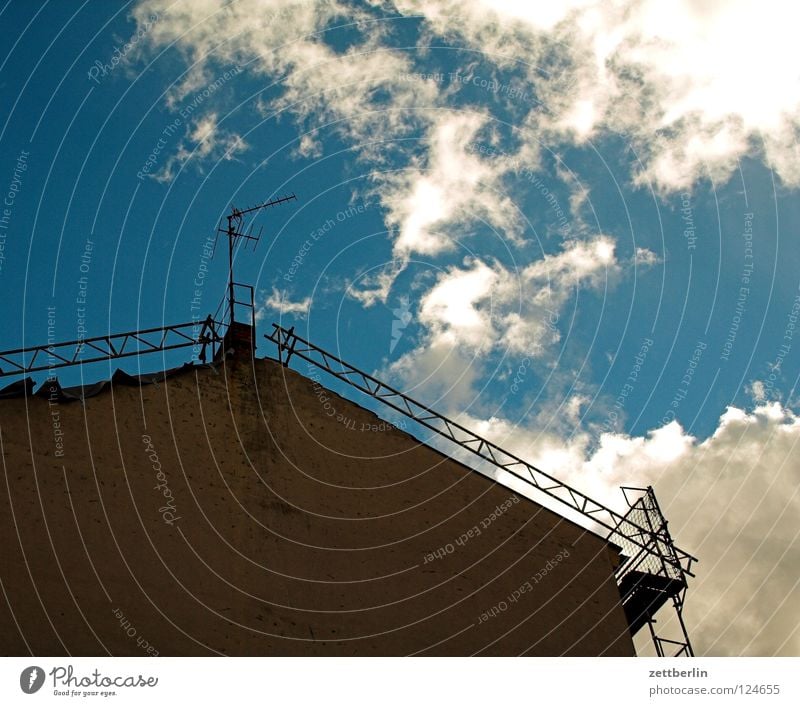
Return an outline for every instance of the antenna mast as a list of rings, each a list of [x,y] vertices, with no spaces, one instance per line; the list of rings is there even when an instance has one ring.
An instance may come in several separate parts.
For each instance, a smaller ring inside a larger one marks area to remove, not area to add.
[[[231,206],[231,212],[227,217],[227,228],[219,227],[217,232],[228,236],[228,250],[229,258],[227,296],[229,311],[229,324],[232,329],[235,322],[235,307],[236,303],[235,288],[238,284],[234,278],[234,252],[237,240],[242,239],[246,243],[252,241],[254,249],[260,239],[263,228],[260,228],[257,234],[253,234],[253,223],[245,230],[245,216],[267,208],[273,207],[296,199],[295,193],[285,196],[276,198],[254,206],[242,209]]]

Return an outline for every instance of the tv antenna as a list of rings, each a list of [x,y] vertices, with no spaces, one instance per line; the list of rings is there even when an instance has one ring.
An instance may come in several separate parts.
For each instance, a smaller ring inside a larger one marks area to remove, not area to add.
[[[242,285],[234,280],[234,251],[238,240],[242,240],[246,243],[253,243],[254,250],[260,238],[264,227],[260,227],[257,233],[253,233],[253,222],[245,228],[245,216],[297,199],[294,193],[293,194],[272,199],[258,205],[242,209],[231,206],[231,212],[227,217],[227,227],[219,227],[217,231],[227,236],[228,242],[229,265],[228,270],[228,290],[227,294],[229,310],[229,324],[232,329],[235,322],[235,307],[237,303],[235,295],[236,285],[250,288],[250,307],[254,306],[252,286]]]
[[[217,318],[218,311],[209,315],[202,322],[198,319],[183,323],[165,325],[68,341],[21,347],[0,352],[0,378],[23,375],[62,368],[122,358],[191,347],[198,351],[198,359],[205,363],[207,346],[211,346],[211,359],[216,359],[220,351],[227,350],[230,342],[238,340],[253,340],[255,324],[255,314],[253,286],[235,282],[233,266],[234,252],[237,240],[241,239],[256,245],[261,235],[261,229],[254,235],[252,223],[245,229],[246,216],[261,210],[295,200],[297,196],[293,193],[244,209],[231,208],[231,213],[227,217],[227,228],[218,227],[217,231],[226,235],[229,240],[228,291],[220,306],[227,299],[230,310],[228,331],[224,333],[225,315]],[[243,324],[234,326],[236,303],[248,304],[251,311],[251,322],[249,326]],[[249,302],[236,302],[235,289],[238,285],[250,291]],[[27,390],[35,384],[30,377],[11,384]]]

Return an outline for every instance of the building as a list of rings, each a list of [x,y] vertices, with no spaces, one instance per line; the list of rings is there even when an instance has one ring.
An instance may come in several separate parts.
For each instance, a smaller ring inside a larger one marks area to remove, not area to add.
[[[613,574],[620,551],[609,542],[427,446],[363,408],[270,359],[245,361],[190,367],[141,380],[121,374],[88,390],[82,403],[56,384],[0,402],[0,429],[6,482],[2,500],[2,654],[160,655],[385,655],[426,654],[632,655],[633,646]]]
[[[118,371],[108,381],[66,390],[52,377],[36,391],[29,377],[0,389],[0,440],[5,480],[0,509],[2,543],[0,637],[5,655],[634,655],[632,635],[648,624],[660,654],[671,644],[679,654],[692,654],[680,613],[693,557],[675,548],[651,489],[632,503],[624,518],[283,328],[273,327],[278,360],[254,358],[254,325],[230,324],[222,340],[209,319],[194,344],[213,345],[212,362],[137,377]],[[322,386],[315,372],[321,370],[407,415],[408,421],[438,433],[504,470],[522,467],[539,493],[562,502],[599,527],[610,528],[609,540],[422,442],[398,426]],[[653,631],[653,614],[671,598],[677,611],[684,639],[664,640]],[[132,334],[120,334],[124,343],[115,346],[105,337],[43,347],[52,362],[61,345],[123,354]],[[20,350],[0,353],[2,376],[37,370],[36,357],[13,359]],[[289,368],[290,357],[307,365],[308,376]],[[167,333],[181,326],[154,332],[164,350]]]

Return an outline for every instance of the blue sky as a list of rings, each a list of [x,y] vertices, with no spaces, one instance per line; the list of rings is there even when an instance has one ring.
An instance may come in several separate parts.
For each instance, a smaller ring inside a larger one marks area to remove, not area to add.
[[[47,341],[48,307],[56,307],[56,339],[97,334],[185,321],[214,312],[225,291],[225,248],[209,263],[203,249],[227,210],[295,191],[298,201],[258,216],[264,234],[256,250],[239,252],[236,278],[257,288],[260,333],[273,321],[296,325],[316,343],[393,382],[582,487],[603,494],[623,482],[653,482],[675,514],[683,545],[715,557],[733,553],[741,570],[786,586],[772,612],[753,606],[734,635],[720,605],[748,601],[729,594],[730,575],[718,567],[700,582],[701,644],[712,653],[797,653],[800,638],[780,618],[797,594],[788,567],[798,551],[796,534],[765,529],[765,521],[797,516],[796,467],[789,460],[800,429],[796,416],[800,345],[791,334],[800,286],[797,50],[779,10],[737,4],[700,11],[686,2],[665,17],[657,2],[636,3],[627,15],[581,0],[554,7],[486,1],[369,3],[247,0],[230,4],[152,0],[135,3],[6,3],[0,17],[7,40],[0,49],[0,186],[6,200],[0,287],[6,306],[0,348]],[[720,513],[747,517],[746,537],[782,536],[780,558],[765,566],[741,549],[742,536],[717,520],[699,520],[693,508],[718,497]],[[746,27],[756,51],[744,59],[731,27]],[[125,363],[128,370],[183,362],[181,352],[160,360]],[[194,302],[198,271],[207,266],[199,303]],[[83,375],[107,376],[108,365],[98,365]],[[87,304],[77,304],[83,275]],[[758,453],[740,458],[749,442]]]

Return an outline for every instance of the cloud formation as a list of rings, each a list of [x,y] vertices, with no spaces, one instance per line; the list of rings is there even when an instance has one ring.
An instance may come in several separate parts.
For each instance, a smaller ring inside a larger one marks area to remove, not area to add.
[[[175,47],[184,56],[189,68],[167,98],[173,102],[203,85],[215,65],[232,65],[268,79],[264,91],[254,103],[265,117],[288,115],[297,123],[300,133],[297,145],[298,154],[310,155],[320,150],[320,131],[331,131],[348,140],[362,143],[360,153],[366,158],[379,159],[382,153],[379,145],[369,148],[375,137],[401,134],[415,125],[413,107],[424,105],[436,96],[435,87],[426,82],[407,82],[402,79],[412,68],[405,54],[381,44],[382,28],[367,13],[337,0],[241,0],[232,4],[211,0],[178,3],[171,0],[142,0],[132,12],[139,25],[155,14],[161,18],[146,38],[151,48]],[[326,39],[336,34],[336,27],[357,32],[357,39],[345,50],[337,50]],[[392,96],[389,103],[381,95]]]
[[[633,0],[611,3],[594,0],[569,0],[559,3],[518,3],[505,0],[396,0],[395,5],[403,13],[422,13],[435,33],[457,39],[487,54],[487,59],[501,66],[524,66],[546,111],[533,111],[528,118],[529,127],[549,132],[553,138],[578,144],[602,137],[604,131],[620,132],[631,140],[644,166],[637,176],[639,183],[652,183],[663,192],[690,188],[702,176],[719,182],[727,179],[744,155],[761,154],[787,185],[800,186],[798,135],[800,128],[800,47],[795,39],[795,11],[784,4],[742,0],[706,3]]]
[[[416,319],[421,331],[417,346],[392,363],[387,371],[411,389],[423,386],[428,399],[436,398],[451,410],[464,411],[460,405],[471,404],[481,393],[476,384],[484,385],[492,372],[486,368],[492,355],[510,356],[544,363],[552,357],[554,347],[561,339],[557,325],[565,304],[581,290],[598,293],[613,285],[628,265],[617,261],[614,240],[606,236],[600,236],[588,241],[567,241],[559,252],[535,260],[514,273],[497,261],[486,262],[476,257],[468,258],[461,264],[445,268],[437,278],[435,284],[422,295]]]
[[[167,183],[172,181],[185,164],[192,164],[202,171],[205,161],[215,162],[231,160],[248,149],[248,145],[240,135],[219,125],[217,114],[212,112],[197,118],[188,125],[185,137],[179,144],[174,154],[170,155],[163,167],[148,176],[158,182]]]
[[[487,116],[476,113],[454,113],[444,112],[430,125],[425,156],[398,173],[380,177],[377,191],[387,212],[385,220],[388,226],[399,231],[393,246],[397,257],[407,257],[411,254],[436,255],[455,248],[458,237],[451,229],[457,225],[462,229],[471,222],[479,220],[490,227],[499,230],[503,237],[518,241],[519,218],[513,202],[503,190],[502,179],[510,169],[510,161],[504,157],[484,158],[470,149],[477,136],[489,123]]]
[[[291,300],[287,292],[283,290],[273,287],[270,295],[264,299],[263,305],[257,307],[255,316],[257,323],[266,320],[268,311],[276,312],[281,315],[291,314],[303,317],[307,314],[310,309],[312,301],[311,297],[307,297],[297,301]]]

